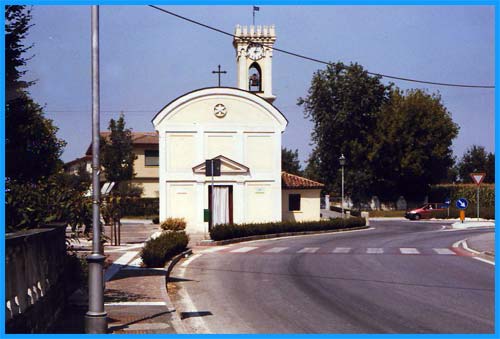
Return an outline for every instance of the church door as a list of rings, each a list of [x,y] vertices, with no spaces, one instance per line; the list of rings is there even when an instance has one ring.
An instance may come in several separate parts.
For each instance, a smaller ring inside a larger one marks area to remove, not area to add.
[[[214,225],[223,224],[232,224],[233,220],[233,201],[232,203],[233,197],[232,186],[214,186],[213,195],[212,194],[212,186],[209,186],[209,209],[212,211],[210,223],[210,227]]]

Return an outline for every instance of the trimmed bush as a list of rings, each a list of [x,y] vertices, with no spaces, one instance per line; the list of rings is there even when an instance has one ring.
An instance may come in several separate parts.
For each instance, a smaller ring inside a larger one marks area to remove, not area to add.
[[[458,184],[454,185],[450,184],[443,184],[441,185],[435,185],[431,187],[429,195],[429,202],[444,202],[445,198],[450,198],[453,206],[457,199],[464,197],[469,201],[469,206],[476,206],[476,200],[477,186],[474,184]],[[481,207],[493,207],[495,204],[495,193],[494,184],[480,184],[480,203]]]
[[[148,240],[141,251],[140,255],[144,264],[148,267],[163,267],[167,261],[176,255],[181,253],[186,250],[189,239],[185,232],[164,232],[156,238]]]
[[[124,215],[129,216],[143,216],[159,215],[159,198],[134,198],[127,201],[127,205],[123,213]]]
[[[232,225],[215,225],[210,231],[211,238],[216,241],[259,235],[313,231],[337,230],[350,228],[364,226],[367,221],[363,218],[354,217],[345,219],[339,218],[327,220],[303,222],[280,222],[260,223]]]
[[[171,231],[181,231],[185,230],[186,226],[186,222],[184,218],[174,218],[170,217],[161,223],[161,229]]]

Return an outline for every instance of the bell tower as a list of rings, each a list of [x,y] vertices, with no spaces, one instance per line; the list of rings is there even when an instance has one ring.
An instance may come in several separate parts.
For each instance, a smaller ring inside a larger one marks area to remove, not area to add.
[[[275,26],[243,26],[237,25],[235,31],[233,45],[236,51],[237,67],[237,87],[254,93],[260,96],[272,104],[276,98],[272,93],[272,56],[273,52],[272,48],[276,40]]]

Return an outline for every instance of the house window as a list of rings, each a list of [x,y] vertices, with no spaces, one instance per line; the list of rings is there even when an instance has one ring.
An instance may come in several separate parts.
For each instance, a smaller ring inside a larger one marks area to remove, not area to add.
[[[157,150],[145,150],[145,166],[159,166],[159,151]]]
[[[300,211],[300,198],[301,198],[300,194],[290,194],[289,197],[289,211]]]

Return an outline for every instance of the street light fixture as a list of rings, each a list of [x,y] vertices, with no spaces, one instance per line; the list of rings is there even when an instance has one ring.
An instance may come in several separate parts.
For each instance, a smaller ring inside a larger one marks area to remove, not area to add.
[[[344,155],[342,153],[341,156],[339,158],[339,162],[342,168],[342,178],[341,191],[342,199],[341,203],[342,213],[342,218],[344,218],[344,167],[346,163],[346,159]]]

